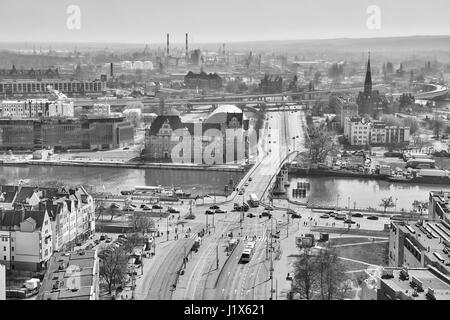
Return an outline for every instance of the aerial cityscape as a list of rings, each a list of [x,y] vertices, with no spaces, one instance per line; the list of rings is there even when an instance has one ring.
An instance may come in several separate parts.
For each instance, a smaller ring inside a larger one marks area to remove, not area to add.
[[[351,0],[340,8],[334,1],[322,0],[317,2],[282,0],[277,5],[261,1],[261,7],[230,1],[230,6],[214,1],[151,5],[145,1],[114,2],[42,0],[39,7],[32,0],[1,1],[0,26],[6,35],[0,41],[0,300],[187,300],[185,315],[264,315],[264,305],[253,301],[292,300],[450,300],[450,24],[442,22],[450,7],[447,1],[436,0],[437,11],[418,1],[399,0],[401,8],[385,0],[372,3]],[[208,300],[248,300],[246,308],[229,305],[228,309],[203,309],[191,302]],[[299,8],[303,10],[297,25],[291,21]],[[33,15],[49,24],[36,24]],[[18,9],[22,19],[11,18]]]

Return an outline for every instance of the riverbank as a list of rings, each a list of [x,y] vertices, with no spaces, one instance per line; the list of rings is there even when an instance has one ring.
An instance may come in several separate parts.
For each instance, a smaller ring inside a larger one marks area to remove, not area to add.
[[[93,161],[51,161],[29,160],[30,161],[10,162],[1,162],[0,166],[4,166],[21,167],[30,165],[39,166],[60,166],[83,167],[117,168],[132,169],[156,169],[179,170],[186,170],[211,171],[234,172],[246,172],[252,165],[207,165],[189,164],[167,163],[153,163],[131,162],[115,162]]]

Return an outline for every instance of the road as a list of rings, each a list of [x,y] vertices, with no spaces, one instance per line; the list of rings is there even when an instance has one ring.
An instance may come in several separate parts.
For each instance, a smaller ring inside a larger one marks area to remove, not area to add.
[[[189,268],[188,281],[186,287],[178,298],[187,299],[267,299],[269,295],[267,290],[269,283],[268,279],[269,265],[268,255],[266,249],[269,243],[268,236],[271,224],[273,225],[275,219],[259,218],[262,207],[250,209],[257,216],[253,218],[247,218],[240,212],[230,212],[234,202],[240,203],[246,201],[249,194],[255,194],[261,199],[265,199],[268,187],[273,180],[285,158],[290,153],[301,149],[304,144],[304,136],[301,123],[305,121],[303,113],[298,111],[272,113],[268,115],[261,141],[260,152],[261,157],[255,165],[254,170],[245,177],[239,186],[245,188],[245,192],[241,195],[235,195],[228,202],[221,204],[221,208],[229,212],[226,218],[216,220],[214,233],[206,238],[193,262],[193,267]],[[214,267],[216,262],[215,258],[218,245],[223,235],[231,232],[242,241],[221,269],[215,290],[205,291],[205,285],[209,273]],[[246,264],[238,263],[246,238],[255,237],[257,244],[252,260]],[[274,211],[274,218],[283,213]]]
[[[256,218],[248,218],[239,212],[232,212],[234,203],[246,201],[250,193],[256,194],[261,200],[266,198],[268,188],[288,154],[301,149],[304,144],[304,136],[301,123],[305,121],[304,115],[301,110],[289,111],[285,110],[278,112],[271,112],[267,117],[259,144],[259,155],[254,166],[237,187],[245,187],[245,192],[241,196],[235,192],[219,206],[228,213],[214,215],[214,226],[212,222],[212,217],[204,214],[205,207],[197,207],[193,208],[196,219],[195,233],[205,228],[206,233],[202,240],[202,244],[197,252],[190,257],[181,280],[182,284],[174,291],[172,285],[177,281],[177,271],[181,268],[183,259],[191,243],[184,239],[176,241],[164,254],[153,276],[147,279],[148,294],[146,299],[267,299],[268,271],[268,263],[266,249],[268,242],[268,232],[275,219],[262,218],[258,217],[263,208],[251,208]],[[231,256],[219,268],[216,290],[205,290],[213,269],[217,269],[217,251],[222,249],[226,236],[229,232],[233,232],[233,236],[242,240]],[[251,262],[246,264],[237,263],[247,236],[257,238],[257,246]],[[282,212],[273,211],[274,216],[281,216]]]

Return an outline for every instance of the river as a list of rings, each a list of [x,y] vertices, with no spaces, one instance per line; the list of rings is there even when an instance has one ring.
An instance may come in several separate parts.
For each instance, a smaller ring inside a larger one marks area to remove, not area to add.
[[[30,179],[30,184],[38,184],[44,181],[59,181],[71,185],[76,185],[80,184],[89,185],[100,191],[104,190],[114,193],[134,188],[135,186],[156,185],[181,187],[185,192],[189,192],[193,195],[218,193],[223,194],[225,185],[232,179],[236,185],[246,173],[191,170],[149,169],[102,168],[94,167],[43,166],[15,167],[7,167],[0,167],[0,183],[5,184],[17,184],[20,179]]]
[[[446,190],[450,191],[449,187],[438,185],[417,185],[411,184],[393,183],[381,180],[371,180],[342,178],[320,177],[310,177],[308,178],[291,178],[288,190],[288,194],[291,199],[299,201],[303,201],[308,200],[310,204],[335,206],[346,207],[350,201],[350,207],[363,208],[372,207],[380,210],[384,209],[380,205],[382,199],[392,196],[393,200],[396,201],[396,208],[399,212],[402,208],[408,211],[412,209],[413,200],[428,201],[430,191],[442,190]],[[297,187],[297,182],[310,181],[310,189],[307,193],[307,198],[292,197],[292,189]]]

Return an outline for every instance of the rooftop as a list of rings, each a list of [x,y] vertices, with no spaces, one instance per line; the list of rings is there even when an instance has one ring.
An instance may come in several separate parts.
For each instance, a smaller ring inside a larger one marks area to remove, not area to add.
[[[401,299],[428,300],[428,299],[445,300],[450,300],[450,278],[441,273],[436,269],[432,267],[426,268],[412,268],[408,269],[396,268],[386,268],[383,270],[390,270],[391,276],[381,276],[381,282],[396,292],[396,296]],[[408,277],[403,277],[404,273],[408,275]]]
[[[37,298],[39,300],[95,300],[98,292],[98,259],[96,250],[85,251],[81,251],[66,253],[56,253],[50,258],[49,265]]]

